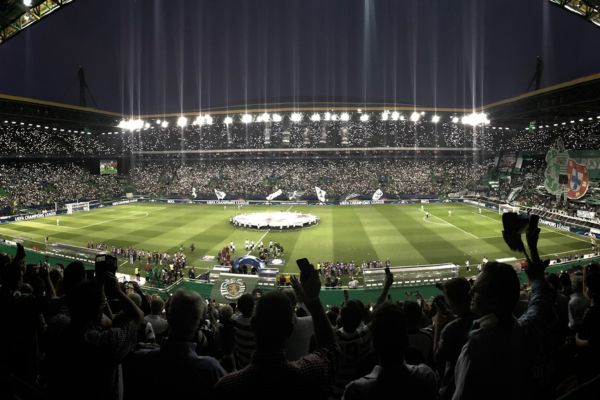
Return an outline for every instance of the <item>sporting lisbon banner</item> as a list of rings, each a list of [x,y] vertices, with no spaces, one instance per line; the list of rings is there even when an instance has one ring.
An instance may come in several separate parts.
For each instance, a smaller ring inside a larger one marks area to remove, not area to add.
[[[326,191],[323,190],[318,187],[315,187],[315,190],[319,201],[321,202],[325,202],[326,200]]]
[[[382,193],[381,189],[377,189],[377,191],[373,194],[372,199],[372,200],[376,201],[380,199],[383,195],[383,191]]]
[[[214,189],[214,192],[218,200],[223,200],[225,198],[226,194],[225,192]]]
[[[243,294],[252,293],[257,286],[258,280],[258,275],[244,274],[221,273],[214,283],[210,297],[219,303],[226,304],[236,302]]]

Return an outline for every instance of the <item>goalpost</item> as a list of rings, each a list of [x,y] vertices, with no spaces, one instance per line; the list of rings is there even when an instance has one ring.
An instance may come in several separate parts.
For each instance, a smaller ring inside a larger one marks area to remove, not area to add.
[[[498,210],[499,214],[502,214],[506,212],[510,212],[519,213],[520,208],[518,207],[512,206],[509,204],[499,204]]]
[[[76,212],[85,211],[90,211],[90,203],[88,202],[78,202],[76,203],[71,203],[65,204],[67,210],[67,214],[72,214]]]

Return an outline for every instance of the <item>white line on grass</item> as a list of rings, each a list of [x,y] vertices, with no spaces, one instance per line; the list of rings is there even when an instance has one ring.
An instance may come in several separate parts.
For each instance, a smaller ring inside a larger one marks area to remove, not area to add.
[[[462,232],[476,239],[480,239],[479,237],[467,231],[466,231],[459,227],[447,221],[442,218],[437,216],[432,213],[430,213],[430,215],[444,222]]]
[[[550,227],[548,227],[552,230],[549,232],[554,232],[560,234],[569,238],[585,242],[586,242],[587,244],[588,240],[581,238],[577,236],[570,235],[560,231],[560,230]],[[484,217],[492,220],[497,222],[498,220],[482,214],[479,214],[480,215]],[[490,237],[481,237],[481,239],[493,238],[499,236],[492,236]],[[478,213],[473,212],[474,214],[478,214]],[[488,210],[484,210],[489,212],[491,212]],[[559,254],[561,253],[557,253],[555,254]]]
[[[114,221],[122,219],[127,219],[134,218],[139,216],[139,212],[138,215],[127,215],[119,217],[108,219],[98,222],[86,225],[79,227],[73,227],[67,226],[67,228],[76,229],[84,229],[90,227],[99,225],[104,224],[108,222]],[[149,216],[149,213],[145,212],[141,213],[146,215],[143,216],[145,217]]]
[[[259,239],[259,240],[255,242],[256,247],[266,236],[270,231],[270,229],[268,229]],[[293,205],[290,205],[286,212],[290,211],[293,207]],[[251,249],[250,251],[248,251],[246,255],[250,255],[252,251]]]
[[[574,236],[570,235],[560,231],[561,230],[552,230],[556,233],[573,239],[588,243],[590,243],[589,239],[584,239]]]

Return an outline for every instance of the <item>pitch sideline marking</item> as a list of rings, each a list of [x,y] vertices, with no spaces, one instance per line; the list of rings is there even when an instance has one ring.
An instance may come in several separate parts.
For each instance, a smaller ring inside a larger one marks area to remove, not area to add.
[[[549,232],[554,232],[572,239],[578,240],[584,242],[589,243],[589,241],[588,240],[567,234],[555,228],[549,227],[552,230]],[[492,220],[497,221],[499,221],[486,215],[480,214],[479,215]],[[481,239],[497,237],[495,236],[491,237],[481,237],[483,238]],[[481,211],[485,211],[492,212],[488,210],[483,210]],[[560,253],[551,253],[554,254],[562,254]],[[474,214],[479,214],[477,213],[473,212]],[[550,255],[552,254],[547,254]]]

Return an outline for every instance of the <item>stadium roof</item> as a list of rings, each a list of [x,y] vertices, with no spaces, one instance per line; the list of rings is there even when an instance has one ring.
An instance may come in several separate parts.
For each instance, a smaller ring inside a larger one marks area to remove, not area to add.
[[[0,45],[32,25],[54,12],[74,1],[75,0],[5,0],[0,3]]]
[[[600,0],[551,0],[549,1],[561,7],[563,7],[567,10],[579,15],[587,20],[600,27]]]
[[[562,122],[569,119],[595,117],[600,116],[600,74],[595,74],[486,105],[478,109],[440,108],[389,103],[381,100],[368,102],[360,101],[331,101],[319,100],[255,104],[198,110],[180,113],[139,115],[141,119],[175,119],[182,115],[194,117],[200,114],[223,115],[232,115],[248,113],[266,113],[346,111],[380,112],[385,110],[412,111],[416,110],[430,112],[458,114],[468,114],[474,111],[487,113],[493,125],[511,126],[517,128],[524,128],[531,122]],[[121,119],[129,116],[103,110],[0,94],[0,118],[26,120],[60,124],[84,124],[91,127],[103,128],[116,126]]]

